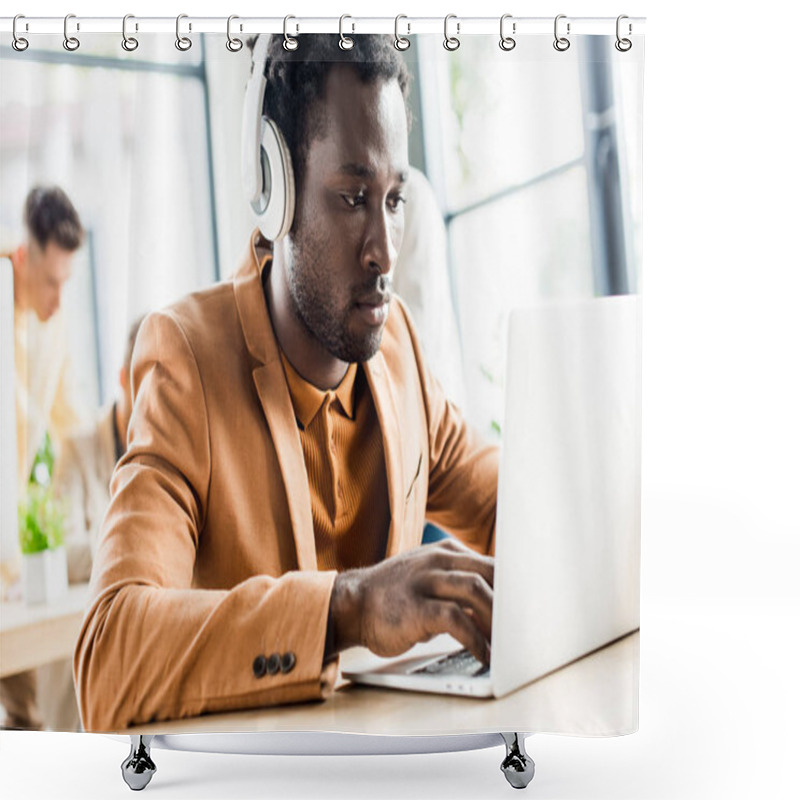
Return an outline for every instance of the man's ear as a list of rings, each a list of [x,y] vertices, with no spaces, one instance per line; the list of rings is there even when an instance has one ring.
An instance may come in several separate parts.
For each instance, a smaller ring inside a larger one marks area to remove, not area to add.
[[[127,391],[129,386],[130,379],[129,370],[129,366],[124,366],[120,368],[119,377],[119,384],[123,391]]]

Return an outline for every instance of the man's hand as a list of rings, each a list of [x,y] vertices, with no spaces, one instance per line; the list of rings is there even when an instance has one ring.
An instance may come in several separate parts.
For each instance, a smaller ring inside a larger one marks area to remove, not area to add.
[[[449,633],[486,665],[490,660],[494,559],[488,556],[479,555],[455,540],[446,540],[387,559],[371,567],[341,573],[336,578],[331,598],[328,636],[326,643],[326,657],[351,646],[363,645],[379,656],[397,656],[419,642],[424,642],[441,633]]]

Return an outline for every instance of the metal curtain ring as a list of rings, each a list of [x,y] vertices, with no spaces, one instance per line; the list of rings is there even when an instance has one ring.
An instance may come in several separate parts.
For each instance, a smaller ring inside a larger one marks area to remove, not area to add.
[[[76,14],[67,14],[64,19],[64,38],[63,45],[64,49],[71,52],[77,50],[80,45],[80,41],[75,37],[70,36],[68,32],[68,21],[75,18]]]
[[[630,50],[632,46],[632,41],[627,38],[622,38],[620,35],[621,21],[624,19],[628,19],[628,15],[621,15],[617,18],[616,25],[616,37],[615,48],[621,52],[626,52]],[[628,33],[632,33],[632,27],[630,23],[628,25]]]
[[[339,46],[341,50],[349,50],[353,48],[354,44],[354,40],[350,37],[344,36],[343,29],[343,24],[345,19],[352,19],[351,15],[345,14],[340,17],[339,24],[339,37],[340,35]],[[354,24],[353,29],[354,31]]]
[[[450,19],[455,19],[458,17],[454,14],[449,14],[445,17],[444,24],[444,36],[443,47],[449,51],[456,51],[460,46],[460,40],[456,37],[450,37],[448,34],[448,24]],[[457,23],[456,31],[460,33],[460,23]]]
[[[411,43],[409,39],[405,37],[400,37],[399,32],[399,21],[402,19],[407,19],[407,16],[400,14],[395,19],[395,37],[394,46],[398,51],[402,51],[406,50],[410,47]],[[408,33],[410,33],[410,24],[407,23]]]
[[[516,45],[516,40],[509,36],[504,36],[504,24],[506,19],[512,18],[512,14],[505,14],[501,17],[500,24],[500,39],[499,46],[502,50],[507,51],[513,50]],[[512,31],[516,33],[516,27],[514,22],[512,25]]]
[[[17,24],[19,19],[25,19],[25,15],[18,14],[13,18],[12,33],[13,37],[12,46],[18,53],[24,51],[29,47],[29,42],[26,38],[18,36],[17,29]]]
[[[296,19],[293,15],[288,15],[284,18],[283,33],[284,37],[283,48],[288,51],[293,51],[297,49],[298,45],[298,40],[293,37],[289,37],[287,27],[289,22],[287,21]]]
[[[227,24],[227,38],[226,47],[228,51],[234,53],[239,51],[243,48],[243,43],[241,39],[231,36],[231,22],[235,19],[239,19],[238,15],[232,15],[228,17]]]
[[[560,52],[563,52],[569,49],[570,45],[570,41],[565,37],[560,37],[558,31],[558,24],[560,19],[567,19],[566,15],[560,14],[555,17],[554,26],[554,34],[555,40],[553,44],[554,48]],[[567,21],[566,31],[568,36],[570,32],[570,23]]]
[[[134,15],[130,14],[126,14],[123,18],[122,29],[122,41],[121,45],[124,50],[131,52],[137,49],[139,45],[138,40],[134,37],[128,36],[127,31],[127,23],[129,19],[134,19]]]
[[[176,19],[176,40],[175,45],[177,49],[184,52],[190,49],[192,45],[192,40],[189,38],[181,35],[180,28],[180,23],[182,19],[188,18],[188,14],[179,14]]]

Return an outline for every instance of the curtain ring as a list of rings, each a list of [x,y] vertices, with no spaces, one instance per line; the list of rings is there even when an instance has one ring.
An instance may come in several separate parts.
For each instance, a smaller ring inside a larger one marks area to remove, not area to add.
[[[288,21],[296,19],[297,18],[291,15],[287,15],[284,19],[283,32],[284,37],[283,48],[288,51],[293,51],[297,49],[298,45],[298,41],[296,38],[289,36],[287,31]]]
[[[231,36],[231,22],[235,19],[239,19],[238,15],[232,15],[228,17],[227,24],[227,38],[226,47],[230,53],[234,53],[239,51],[243,48],[243,43],[241,39]]]
[[[338,44],[341,50],[349,50],[353,48],[354,44],[354,40],[350,37],[344,36],[343,29],[343,24],[345,19],[352,19],[351,15],[345,14],[340,17],[339,24],[339,33],[340,39]],[[353,26],[353,32],[354,30],[354,24]]]
[[[450,19],[457,19],[456,14],[449,14],[445,17],[444,24],[444,38],[443,45],[445,49],[451,52],[457,50],[460,46],[460,40],[456,37],[452,37],[448,36],[448,24]],[[457,33],[460,32],[460,23],[457,23]]]
[[[187,18],[188,14],[179,14],[176,19],[176,38],[175,45],[177,49],[184,52],[190,49],[192,45],[192,40],[189,38],[181,35],[180,28],[180,24],[181,20]]]
[[[127,23],[129,19],[134,19],[134,15],[130,14],[126,14],[123,18],[122,29],[122,41],[121,45],[124,50],[131,52],[137,49],[139,45],[138,40],[134,37],[128,36],[127,31]]]
[[[13,37],[12,46],[16,52],[20,52],[24,51],[29,47],[29,42],[26,38],[18,36],[17,29],[17,22],[21,19],[25,19],[25,15],[18,14],[13,18],[12,33]]]
[[[615,48],[621,52],[626,52],[630,50],[632,46],[631,40],[627,38],[621,38],[620,33],[622,19],[628,19],[628,15],[621,15],[617,18],[616,25],[616,37]],[[632,30],[630,22],[628,25],[628,33],[631,34]]]
[[[505,51],[510,51],[514,49],[516,45],[516,40],[509,36],[504,36],[504,24],[506,19],[512,18],[512,14],[505,14],[501,17],[500,24],[500,38],[499,47]],[[512,25],[512,31],[516,33],[515,24],[514,22]]]
[[[68,31],[68,21],[75,18],[76,14],[67,14],[64,19],[64,37],[63,46],[65,50],[72,52],[78,49],[80,45],[80,41],[75,37],[69,36]]]
[[[409,39],[405,37],[400,37],[399,32],[399,21],[402,19],[407,19],[406,15],[402,14],[395,17],[395,37],[394,46],[399,51],[405,51],[410,47],[411,43]],[[408,33],[410,33],[410,24],[407,23]]]
[[[567,19],[566,15],[560,14],[555,17],[554,28],[554,34],[555,40],[553,44],[554,48],[559,52],[563,52],[569,49],[571,42],[565,37],[560,37],[558,31],[558,24],[560,19]],[[567,21],[566,30],[568,36],[570,32],[570,23]]]

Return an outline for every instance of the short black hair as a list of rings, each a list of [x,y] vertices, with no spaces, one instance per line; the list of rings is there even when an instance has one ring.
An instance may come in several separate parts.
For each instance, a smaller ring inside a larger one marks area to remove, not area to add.
[[[275,122],[285,139],[290,153],[297,186],[302,186],[308,147],[313,137],[321,133],[319,117],[315,115],[315,106],[323,96],[327,76],[338,63],[352,66],[360,80],[365,83],[397,80],[405,102],[408,124],[410,129],[411,117],[408,101],[410,76],[403,58],[395,48],[393,36],[360,34],[354,37],[354,47],[343,51],[339,46],[339,34],[302,34],[297,36],[298,46],[293,51],[283,48],[284,37],[275,34],[270,39],[265,69],[266,87],[262,113]],[[246,42],[252,51],[256,41],[255,37]]]
[[[84,233],[78,213],[64,191],[56,186],[47,187],[37,186],[30,191],[26,199],[24,213],[24,222],[30,236],[34,239],[41,249],[45,249],[52,240],[59,247],[70,252],[76,251],[82,242]]]

